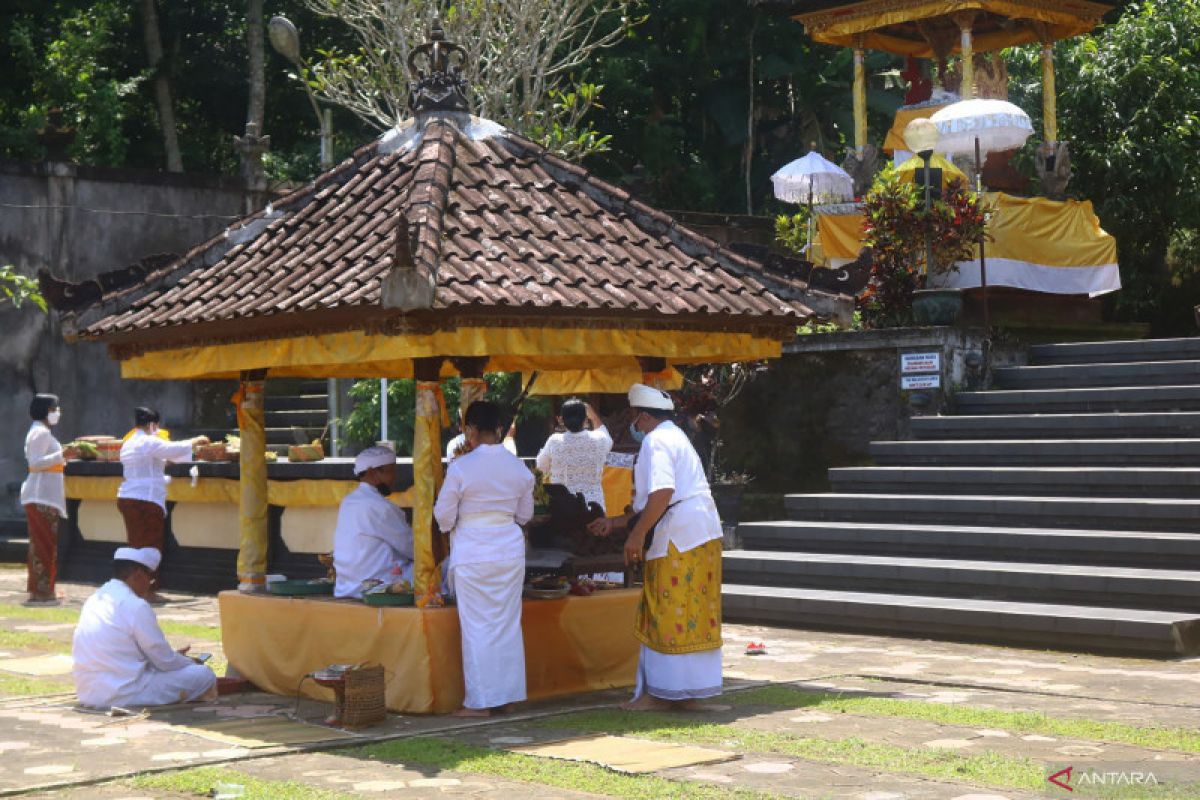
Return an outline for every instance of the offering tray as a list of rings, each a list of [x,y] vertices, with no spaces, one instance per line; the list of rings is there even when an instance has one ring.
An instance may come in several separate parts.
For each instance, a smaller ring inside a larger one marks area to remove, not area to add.
[[[288,596],[317,595],[332,595],[334,590],[334,582],[324,579],[292,579],[294,580],[276,581],[266,584],[268,593],[275,595]]]

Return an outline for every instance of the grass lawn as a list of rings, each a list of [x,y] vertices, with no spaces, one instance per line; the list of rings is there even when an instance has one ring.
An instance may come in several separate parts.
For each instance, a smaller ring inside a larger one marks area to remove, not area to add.
[[[213,767],[201,767],[174,772],[166,772],[134,778],[129,782],[135,789],[169,791],[200,797],[212,797],[219,786],[240,786],[244,792],[239,796],[247,800],[354,800],[360,796],[313,787],[296,781],[281,781],[260,779],[239,771]]]

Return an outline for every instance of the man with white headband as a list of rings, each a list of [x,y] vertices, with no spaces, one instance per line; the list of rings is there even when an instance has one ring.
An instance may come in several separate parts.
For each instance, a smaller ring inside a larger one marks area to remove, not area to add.
[[[74,680],[80,704],[98,708],[156,706],[216,698],[216,677],[211,669],[186,656],[188,646],[177,651],[171,647],[160,628],[153,610],[144,598],[149,594],[162,557],[156,548],[120,547],[114,554],[113,570],[114,578],[103,585],[85,602],[73,639]]]
[[[374,446],[364,450],[356,456],[354,470],[360,485],[344,498],[339,509],[334,537],[333,555],[336,574],[335,597],[361,598],[363,581],[374,580],[392,582],[412,579],[414,551],[412,530],[402,510],[386,498],[391,492],[397,469],[395,453],[388,447]]]
[[[641,444],[634,470],[634,514],[597,520],[589,529],[602,537],[630,528],[624,549],[627,568],[644,562],[644,584],[633,633],[642,643],[634,698],[623,706],[626,710],[651,710],[675,707],[687,710],[705,709],[698,701],[722,693],[721,634],[721,580],[722,528],[700,458],[683,431],[671,421],[675,404],[666,392],[641,384],[634,384],[627,395],[634,414],[629,430]]]

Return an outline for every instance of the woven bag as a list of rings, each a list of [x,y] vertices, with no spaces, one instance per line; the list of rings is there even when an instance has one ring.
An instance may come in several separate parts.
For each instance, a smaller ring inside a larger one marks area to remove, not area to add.
[[[341,725],[346,728],[359,728],[368,727],[383,722],[386,717],[385,692],[385,674],[382,665],[372,665],[350,670],[345,673],[344,704],[341,715]]]

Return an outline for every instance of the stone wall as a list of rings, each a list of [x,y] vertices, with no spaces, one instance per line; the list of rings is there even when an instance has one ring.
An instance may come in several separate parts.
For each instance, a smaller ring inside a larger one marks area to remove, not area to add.
[[[0,261],[31,277],[42,267],[61,280],[78,281],[129,265],[155,253],[180,253],[214,235],[245,211],[246,197],[238,182],[194,176],[84,167],[58,163],[27,164],[0,161]],[[64,414],[57,432],[61,441],[90,433],[121,434],[130,427],[132,406],[146,404],[160,409],[168,428],[185,433],[199,407],[193,388],[185,383],[121,381],[118,366],[99,345],[64,343],[57,320],[30,307],[19,310],[0,308],[0,419],[7,420],[0,442],[0,517],[18,512],[13,488],[24,478],[23,440],[29,424],[28,406],[33,393],[50,391],[60,396]]]
[[[869,464],[868,445],[871,441],[908,438],[910,418],[916,414],[937,414],[949,409],[955,391],[985,387],[987,379],[970,355],[982,353],[982,331],[953,328],[922,328],[807,335],[786,347],[784,355],[721,412],[723,459],[727,469],[748,472],[755,477],[748,492],[757,495],[828,490],[827,470],[832,467]],[[900,354],[940,352],[942,389],[913,392],[901,391]],[[1024,363],[1024,349],[1018,342],[993,343],[992,366]]]

